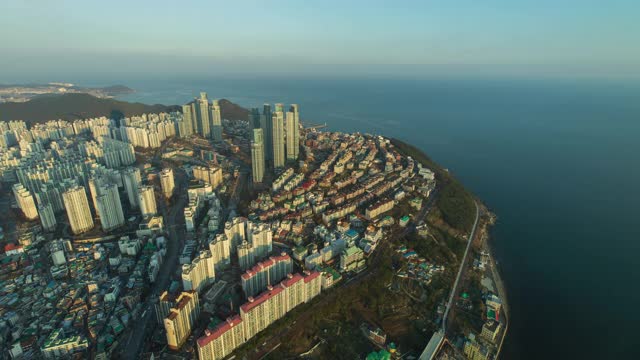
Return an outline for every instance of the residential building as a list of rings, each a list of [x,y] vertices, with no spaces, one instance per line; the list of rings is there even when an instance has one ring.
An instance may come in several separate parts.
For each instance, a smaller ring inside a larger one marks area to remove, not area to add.
[[[85,337],[78,335],[67,335],[62,327],[51,332],[49,336],[47,337],[40,350],[43,357],[47,359],[57,359],[71,357],[75,354],[86,351],[89,345],[88,341]]]
[[[71,229],[74,234],[79,234],[92,229],[94,225],[92,216],[86,194],[85,188],[76,185],[63,193],[63,200]]]
[[[38,204],[38,210],[39,216],[43,230],[50,232],[55,231],[57,223],[54,212],[53,207],[50,203]]]
[[[171,308],[168,316],[164,319],[164,323],[168,346],[171,350],[178,350],[183,346],[191,332],[192,327],[194,326],[200,313],[199,299],[197,291],[185,291],[180,294],[176,301],[175,307]]]
[[[240,315],[232,318],[221,324],[212,331],[205,332],[204,336],[197,340],[198,357],[202,360],[215,360],[224,358],[239,346],[280,318],[298,305],[309,301],[319,294],[321,290],[321,278],[319,272],[306,272],[302,274],[288,275],[288,277],[276,286],[269,285],[266,291],[255,297],[249,297],[247,302],[240,307]]]
[[[299,154],[300,140],[299,119],[298,104],[292,104],[289,112],[286,113],[286,153],[287,161],[294,161],[298,159]]]
[[[285,278],[290,273],[293,271],[293,264],[291,258],[284,252],[277,256],[273,256],[261,262],[259,262],[254,266],[241,275],[242,288],[247,297],[256,295],[265,290],[268,285],[274,285]]]
[[[354,245],[343,250],[340,257],[340,269],[343,271],[352,271],[361,269],[364,265],[364,254],[361,249]]]
[[[96,189],[97,193],[96,201],[97,205],[96,212],[100,214],[100,219],[102,230],[107,232],[117,228],[123,226],[125,222],[124,216],[117,185],[115,184],[105,184],[100,186]]]
[[[174,174],[172,168],[165,168],[160,172],[160,177],[161,187],[165,198],[169,199],[172,195],[175,187]]]
[[[251,151],[252,171],[253,183],[261,183],[263,179],[264,175],[265,167],[265,152],[263,132],[262,128],[253,129],[253,138],[251,142]]]
[[[220,105],[218,100],[214,100],[211,107],[212,125],[212,139],[217,142],[221,142],[223,138],[222,137],[223,130]]]
[[[136,209],[139,207],[139,201],[138,190],[142,183],[140,169],[136,167],[129,167],[124,170],[122,174],[124,186],[131,208]]]
[[[148,185],[144,185],[139,187],[138,192],[138,201],[140,205],[140,209],[143,216],[147,217],[148,216],[153,216],[157,214],[157,207],[155,197],[154,188]]]
[[[182,274],[181,274],[184,290],[194,290],[200,293],[204,287],[212,283],[215,278],[215,270],[214,259],[210,250],[203,250],[191,263],[182,265]]]
[[[467,357],[467,359],[472,360],[487,360],[491,358],[491,351],[485,346],[477,341],[474,334],[469,334],[469,338],[467,340],[464,344],[464,353]]]
[[[285,138],[284,119],[284,115],[282,111],[277,111],[273,113],[272,122],[272,131],[273,153],[273,164],[274,168],[283,168],[285,164]],[[276,109],[278,109],[278,104],[276,104]]]
[[[197,100],[198,107],[197,118],[197,128],[198,132],[202,137],[207,138],[211,138],[211,116],[209,103],[206,92],[200,92],[200,99]]]
[[[220,271],[226,268],[230,265],[231,249],[231,240],[224,234],[217,234],[216,236],[211,238],[209,244],[209,249],[213,257],[214,271]]]
[[[158,302],[154,305],[156,316],[156,320],[161,326],[164,322],[164,319],[168,317],[171,308],[175,306],[176,302],[175,296],[174,296],[165,290],[158,298]]]
[[[16,202],[18,206],[22,211],[25,217],[29,220],[34,220],[38,218],[38,213],[34,199],[30,191],[25,188],[22,184],[17,183],[13,185],[13,191]]]

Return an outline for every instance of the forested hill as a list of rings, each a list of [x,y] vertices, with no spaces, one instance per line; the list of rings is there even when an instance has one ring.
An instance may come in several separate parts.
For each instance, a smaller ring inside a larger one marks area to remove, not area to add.
[[[36,123],[54,119],[60,119],[69,120],[105,116],[116,118],[138,115],[145,113],[156,113],[176,110],[180,107],[157,104],[151,105],[139,103],[132,103],[106,98],[99,98],[86,94],[64,94],[60,95],[43,95],[26,102],[9,102],[0,104],[0,120],[23,120],[29,123]]]

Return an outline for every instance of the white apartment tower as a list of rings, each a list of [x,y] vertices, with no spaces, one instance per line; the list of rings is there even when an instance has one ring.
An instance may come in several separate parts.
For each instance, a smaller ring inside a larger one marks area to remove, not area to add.
[[[97,187],[97,199],[96,197],[97,206],[96,210],[100,215],[100,221],[103,230],[108,232],[124,225],[125,221],[117,185],[115,184],[105,184]]]
[[[210,108],[209,103],[206,92],[200,92],[200,99],[197,100],[199,110],[197,114],[198,116],[198,132],[202,137],[207,138],[211,138],[210,117]]]
[[[22,184],[14,184],[13,188],[13,192],[18,206],[22,211],[26,218],[30,220],[35,220],[38,216],[38,214],[34,199],[30,191],[25,188]]]
[[[292,104],[290,111],[286,115],[286,145],[287,161],[294,161],[298,159],[299,154],[300,140],[299,121],[298,104]]]
[[[218,100],[214,100],[211,107],[212,125],[212,139],[217,142],[222,141],[222,133],[223,131],[221,115],[221,111]]]
[[[160,177],[161,187],[164,195],[168,200],[172,196],[175,186],[173,169],[169,168],[166,168],[161,171]]]
[[[273,154],[273,164],[274,168],[280,168],[284,167],[285,163],[285,141],[284,116],[282,111],[278,111],[280,104],[276,104],[276,110],[273,114],[272,119],[273,125],[272,132]]]
[[[138,189],[141,184],[141,178],[140,169],[136,167],[129,167],[123,171],[122,176],[125,189],[131,208],[139,208],[138,195]]]
[[[85,232],[93,228],[94,225],[86,193],[85,188],[75,185],[63,193],[63,200],[70,225],[73,233],[78,234]]]
[[[173,350],[178,350],[186,341],[191,332],[192,327],[194,326],[200,313],[199,298],[197,292],[193,291],[187,291],[181,293],[176,302],[176,306],[169,310],[169,315],[164,320],[168,347]]]
[[[38,211],[43,230],[50,232],[55,230],[57,224],[54,212],[53,207],[50,203],[44,204],[38,204]]]
[[[145,185],[144,186],[140,186],[138,190],[139,194],[138,199],[140,205],[140,209],[143,216],[147,217],[148,216],[153,216],[157,214],[157,208],[153,186]]]

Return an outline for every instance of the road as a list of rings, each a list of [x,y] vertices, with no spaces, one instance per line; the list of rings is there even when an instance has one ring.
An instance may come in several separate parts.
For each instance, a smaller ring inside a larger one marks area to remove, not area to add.
[[[144,349],[144,341],[149,331],[153,329],[155,320],[154,297],[161,293],[169,287],[171,278],[178,266],[178,258],[181,250],[184,244],[185,232],[183,209],[187,205],[188,199],[187,193],[184,191],[174,195],[173,204],[168,208],[164,205],[162,210],[164,218],[167,237],[167,252],[156,281],[153,285],[151,290],[151,294],[143,304],[143,308],[146,312],[145,316],[135,322],[130,331],[128,339],[122,343],[125,345],[119,358],[128,359],[137,359],[139,354]],[[186,189],[188,182],[186,175],[179,168],[174,168],[175,183],[177,189]]]
[[[432,337],[421,354],[418,360],[429,360],[433,359],[440,347],[446,336],[446,325],[450,310],[452,307],[454,302],[455,296],[458,292],[459,283],[467,263],[468,254],[476,232],[480,214],[480,209],[476,201],[473,202],[476,208],[476,215],[472,229],[468,239],[467,247],[466,247],[464,255],[461,262],[459,270],[448,300],[440,329],[434,333]]]
[[[446,324],[450,310],[453,304],[455,297],[457,293],[460,280],[464,271],[463,271],[466,266],[468,254],[476,232],[479,219],[480,211],[479,207],[476,201],[473,202],[476,208],[476,215],[473,227],[471,232],[468,238],[468,243],[463,257],[460,266],[457,276],[451,291],[450,295],[443,318],[442,325],[442,330],[446,335]]]

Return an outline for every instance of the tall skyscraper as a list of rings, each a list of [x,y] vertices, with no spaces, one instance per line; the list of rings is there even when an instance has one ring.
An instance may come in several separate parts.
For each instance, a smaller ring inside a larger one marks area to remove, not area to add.
[[[155,198],[154,190],[152,186],[147,185],[143,186],[140,186],[139,191],[139,198],[140,208],[142,215],[146,217],[149,216],[153,216],[157,214],[157,208]]]
[[[282,111],[277,111],[273,113],[272,119],[273,127],[272,133],[273,149],[273,164],[274,168],[280,168],[284,167],[285,163],[285,142],[284,119],[284,115]],[[278,109],[278,103],[275,108]]]
[[[63,200],[70,225],[73,233],[78,234],[85,232],[93,228],[94,225],[86,193],[85,188],[77,185],[69,189],[63,193]]]
[[[100,215],[100,221],[103,230],[108,232],[124,225],[125,221],[119,194],[118,189],[116,184],[104,184],[97,188],[98,197],[97,195],[97,211]]]
[[[135,167],[131,167],[124,170],[122,174],[124,186],[128,197],[131,208],[135,209],[139,207],[138,196],[138,190],[141,184],[141,176],[139,168]]]
[[[44,204],[38,204],[38,211],[43,230],[50,232],[55,230],[57,224],[54,212],[53,207],[50,203]]]
[[[249,117],[250,126],[254,129],[258,128],[262,128],[261,122],[261,118],[260,113],[258,108],[252,108]]]
[[[298,106],[296,104],[292,104],[290,110],[286,115],[286,139],[287,161],[294,161],[298,159],[299,153],[299,143],[300,139]]]
[[[264,175],[265,164],[264,147],[263,132],[261,128],[253,129],[253,138],[251,142],[251,153],[252,167],[253,183],[261,183],[263,179]]]
[[[30,220],[35,220],[38,216],[38,214],[34,199],[30,191],[26,189],[23,185],[18,183],[13,185],[13,191],[16,202],[18,206],[22,211],[25,217]]]
[[[173,169],[169,168],[166,168],[161,171],[160,177],[161,185],[164,196],[168,199],[172,196],[175,186],[174,178]]]
[[[178,350],[186,341],[191,332],[192,327],[194,326],[200,313],[199,300],[197,292],[193,291],[186,291],[181,293],[176,302],[176,306],[170,309],[169,314],[164,320],[168,347],[173,350]]]
[[[198,132],[202,137],[207,138],[211,138],[211,129],[210,108],[209,103],[206,92],[200,92],[200,99],[197,100],[198,104]]]
[[[222,135],[223,129],[222,125],[221,112],[218,100],[214,100],[211,107],[212,125],[212,139],[217,142],[222,141]]]
[[[263,129],[265,156],[265,160],[271,160],[273,157],[273,141],[272,143],[273,135],[272,137],[273,127],[271,107],[269,104],[264,104],[263,109],[263,113],[260,119],[261,124],[261,128]]]
[[[184,133],[179,135],[184,136],[188,136],[193,134],[194,133],[194,129],[193,127],[195,115],[193,111],[192,110],[192,105],[194,104],[185,104],[187,105],[182,105]]]

